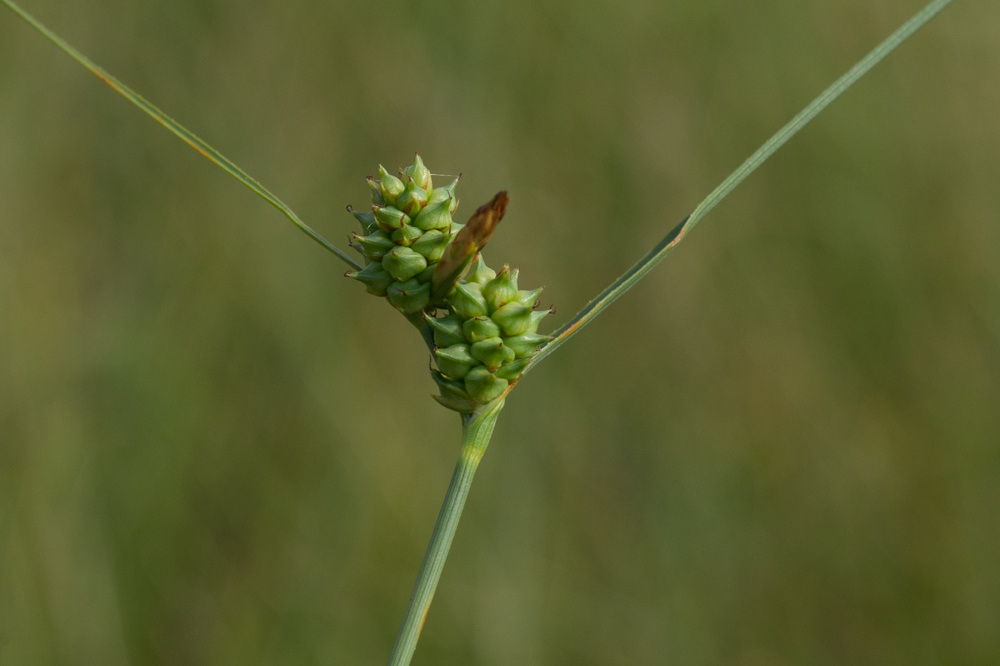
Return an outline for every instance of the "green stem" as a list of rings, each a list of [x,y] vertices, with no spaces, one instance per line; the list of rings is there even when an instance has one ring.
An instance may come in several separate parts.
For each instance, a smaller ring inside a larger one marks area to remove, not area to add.
[[[399,632],[389,662],[389,666],[407,666],[411,660],[438,583],[465,504],[474,475],[488,445],[498,416],[504,404],[502,399],[490,404],[463,424],[463,441],[460,457],[456,466]]]

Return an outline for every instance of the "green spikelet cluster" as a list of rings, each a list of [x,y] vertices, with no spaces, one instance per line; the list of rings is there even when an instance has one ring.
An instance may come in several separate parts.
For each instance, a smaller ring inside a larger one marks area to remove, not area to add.
[[[432,373],[441,393],[434,398],[444,406],[459,412],[472,412],[477,407],[498,397],[522,376],[530,359],[550,337],[538,334],[538,326],[550,310],[535,310],[541,290],[518,290],[518,272],[505,265],[499,274],[488,268],[480,254],[466,278],[458,282],[446,301],[447,309],[442,316],[425,312],[425,321],[433,329],[437,370]]]
[[[402,169],[398,178],[379,166],[379,178],[369,177],[368,183],[372,191],[373,203],[371,210],[362,212],[350,209],[362,226],[363,235],[353,234],[351,244],[365,256],[367,266],[362,270],[349,272],[348,276],[363,282],[370,293],[387,298],[391,304],[405,314],[419,313],[429,305],[431,294],[431,278],[448,245],[463,226],[453,222],[452,214],[459,204],[455,194],[458,177],[445,187],[434,188],[430,173],[418,154],[412,166]]]
[[[359,212],[349,208],[362,225],[364,235],[353,235],[352,245],[365,256],[366,268],[346,274],[364,283],[370,293],[387,298],[391,304],[418,324],[422,317],[428,339],[433,338],[433,360],[436,366],[431,372],[441,394],[433,397],[444,407],[466,414],[500,396],[523,375],[530,359],[550,337],[538,333],[538,326],[550,310],[536,310],[541,289],[519,290],[517,270],[505,265],[499,273],[489,268],[478,253],[467,275],[453,284],[445,298],[431,303],[434,272],[449,246],[463,226],[451,220],[459,201],[454,194],[459,179],[435,190],[430,172],[417,154],[412,166],[401,170],[398,178],[379,166],[379,178],[369,177],[368,182],[373,194],[372,211]]]

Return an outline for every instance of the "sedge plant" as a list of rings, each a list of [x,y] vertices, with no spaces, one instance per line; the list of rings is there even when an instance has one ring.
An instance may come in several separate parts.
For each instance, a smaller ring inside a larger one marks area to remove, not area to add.
[[[358,259],[328,241],[301,220],[293,210],[229,159],[83,55],[11,0],[1,2],[75,60],[177,136],[279,210],[302,231],[349,266],[347,276],[362,283],[369,293],[384,299],[418,330],[432,355],[431,374],[439,393],[433,397],[444,407],[460,414],[462,431],[459,457],[389,661],[390,666],[409,665],[423,627],[473,480],[507,396],[528,372],[622,296],[668,255],[711,210],[810,121],[948,5],[952,0],[933,0],[838,79],[753,153],[652,249],[568,321],[549,335],[538,332],[550,310],[538,310],[540,289],[520,289],[518,271],[505,264],[499,271],[489,268],[482,252],[504,215],[510,198],[504,190],[478,208],[464,224],[456,222],[458,176],[438,184],[418,153],[411,165],[393,174],[380,165],[377,176],[366,179],[373,195],[371,209],[349,210],[360,224],[360,233],[353,234],[351,245],[360,255]]]

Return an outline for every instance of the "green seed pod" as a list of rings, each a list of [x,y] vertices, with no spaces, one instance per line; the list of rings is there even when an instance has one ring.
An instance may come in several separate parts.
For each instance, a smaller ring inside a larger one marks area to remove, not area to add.
[[[391,234],[391,240],[396,244],[402,246],[410,246],[421,237],[422,233],[419,229],[411,225],[405,225]]]
[[[423,271],[427,266],[427,261],[423,256],[408,247],[396,246],[384,255],[382,262],[382,266],[391,276],[400,281],[409,280]]]
[[[379,228],[390,233],[404,226],[410,222],[410,218],[402,211],[394,207],[388,206],[379,206],[377,205],[373,207],[374,217]]]
[[[358,212],[352,206],[348,206],[347,210],[352,213],[361,225],[363,234],[368,235],[378,228],[374,212],[370,211]]]
[[[551,309],[546,310],[540,310],[532,311],[530,317],[530,322],[526,332],[531,333],[536,333],[540,323],[545,317],[552,313]]]
[[[353,240],[359,244],[363,249],[368,258],[374,260],[381,260],[385,253],[392,249],[395,245],[386,232],[378,230],[367,236],[360,236],[356,234],[352,235]]]
[[[395,282],[388,287],[386,294],[390,303],[405,313],[413,313],[421,311],[430,301],[430,284],[421,283],[414,278],[403,282]]]
[[[491,269],[486,265],[481,253],[480,253],[475,260],[466,278],[466,282],[474,282],[483,286],[496,277],[496,272]]]
[[[428,265],[426,269],[417,275],[416,279],[423,283],[428,283],[432,280],[436,265],[428,263]]]
[[[495,311],[491,316],[492,320],[497,323],[503,331],[504,336],[515,336],[520,335],[528,330],[530,323],[532,311],[514,300]]]
[[[415,184],[426,192],[433,190],[432,180],[430,172],[424,164],[418,152],[416,153],[413,166],[408,167],[402,171],[403,181],[405,182],[408,178],[412,179]]]
[[[449,379],[441,373],[432,369],[431,371],[432,377],[438,387],[442,397],[467,401],[474,407],[475,403],[465,389],[463,381]]]
[[[379,169],[380,177],[379,181],[380,191],[385,202],[389,205],[394,205],[398,196],[404,191],[405,187],[404,183],[398,178],[387,172],[383,166],[379,164]]]
[[[428,205],[442,202],[450,199],[449,212],[454,213],[458,205],[458,200],[455,195],[456,188],[460,177],[456,177],[449,185],[431,190],[428,195]]]
[[[452,314],[445,317],[436,318],[426,314],[424,318],[434,331],[434,339],[435,345],[442,348],[465,343],[466,341],[463,331],[463,319],[458,315]]]
[[[482,294],[482,288],[476,283],[460,283],[455,286],[448,300],[452,310],[466,319],[488,315],[486,302]]]
[[[540,295],[544,288],[538,288],[538,289],[527,291],[519,290],[515,300],[522,305],[532,310],[537,304]]]
[[[466,375],[464,384],[470,396],[481,403],[485,403],[499,397],[507,388],[509,384],[508,380],[499,378],[490,373],[487,368],[480,366],[473,369]]]
[[[425,231],[434,229],[443,230],[450,230],[452,222],[448,201],[432,204],[427,204],[414,219],[413,225]]]
[[[380,263],[371,263],[365,269],[358,271],[349,271],[344,275],[360,281],[365,284],[368,292],[378,296],[383,296],[387,294],[387,289],[394,281],[392,277],[382,267]]]
[[[370,176],[366,180],[373,193],[372,197],[373,205],[380,206],[385,206],[387,203],[382,193],[380,183]]]
[[[513,350],[517,358],[529,358],[535,354],[540,346],[552,339],[550,336],[540,335],[536,333],[524,333],[518,336],[508,337],[503,339],[504,344]]]
[[[426,191],[416,185],[412,179],[407,179],[405,189],[396,199],[396,207],[403,211],[412,217],[417,215],[427,203],[427,196]]]
[[[440,261],[451,239],[441,231],[437,230],[432,230],[423,234],[411,247],[426,258],[429,264],[435,264]]]
[[[505,363],[514,360],[515,356],[515,352],[504,345],[503,340],[499,337],[479,341],[470,346],[470,353],[472,357],[479,361],[492,372],[494,372]]]
[[[517,283],[517,270],[511,272],[509,266],[505,265],[499,274],[483,286],[482,291],[484,297],[491,312],[495,311],[516,299],[518,294]]]
[[[439,348],[434,350],[437,360],[438,369],[450,379],[463,379],[473,367],[479,364],[470,354],[468,345],[460,343],[444,348]]]
[[[500,335],[500,327],[492,320],[488,317],[477,317],[475,318],[466,320],[462,326],[462,330],[466,340],[470,343],[476,343],[491,338],[498,338]]]
[[[504,364],[500,369],[495,372],[495,376],[513,382],[517,381],[524,373],[530,363],[530,359],[525,358]]]

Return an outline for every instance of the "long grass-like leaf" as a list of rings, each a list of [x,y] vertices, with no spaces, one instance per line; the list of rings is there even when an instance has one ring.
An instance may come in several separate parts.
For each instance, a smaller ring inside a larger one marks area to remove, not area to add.
[[[934,0],[891,35],[822,93],[764,144],[727,178],[678,225],[645,256],[583,308],[573,319],[555,332],[554,337],[534,358],[528,370],[552,353],[636,284],[680,243],[698,222],[762,164],[829,105],[948,5],[953,0]]]
[[[86,57],[11,0],[0,0],[6,6],[71,57],[147,114],[200,153],[279,210],[301,230],[318,243],[355,269],[361,270],[362,266],[342,250],[331,243],[303,222],[288,206],[239,167],[214,148],[167,115],[162,111]]]

